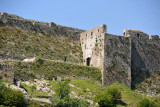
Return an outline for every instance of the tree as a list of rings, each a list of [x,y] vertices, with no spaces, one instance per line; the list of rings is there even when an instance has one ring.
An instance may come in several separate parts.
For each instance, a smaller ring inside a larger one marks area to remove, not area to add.
[[[3,84],[0,82],[0,91],[1,89],[0,94],[0,105],[8,106],[12,106],[21,107],[25,106],[24,97],[22,92],[15,90],[11,90],[13,89],[8,88]]]

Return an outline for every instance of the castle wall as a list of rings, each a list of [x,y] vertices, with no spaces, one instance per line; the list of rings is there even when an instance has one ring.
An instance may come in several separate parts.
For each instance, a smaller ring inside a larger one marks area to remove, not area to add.
[[[104,87],[118,81],[124,84],[129,87],[134,87],[135,84],[139,84],[147,78],[151,76],[151,74],[159,74],[160,70],[160,38],[156,35],[152,35],[149,39],[149,35],[141,31],[137,30],[133,30],[125,29],[123,32],[124,36],[119,36],[106,33],[106,25],[99,26],[87,31],[82,30],[58,25],[52,22],[50,23],[32,20],[24,19],[18,16],[5,13],[0,13],[0,26],[6,26],[17,27],[22,29],[29,30],[37,32],[44,34],[48,34],[58,36],[66,37],[70,37],[76,40],[80,39],[80,43],[82,48],[83,54],[83,63],[89,65],[87,66],[92,66],[96,67],[101,68],[102,78],[102,83]],[[0,69],[0,73],[1,77],[5,80],[12,81],[14,73],[12,72],[13,67],[9,65],[3,65],[1,63]]]
[[[69,27],[58,25],[52,22],[50,23],[39,21],[32,20],[26,19],[23,18],[15,15],[4,13],[0,13],[0,26],[7,26],[20,28],[25,30],[29,30],[37,32],[44,34],[48,34],[58,36],[66,37],[70,37],[76,40],[79,40],[80,34],[82,32],[84,32],[84,30],[74,28],[70,27]]]
[[[105,38],[104,55],[103,76],[103,80],[102,82],[103,86],[106,86],[118,81],[118,82],[122,82],[120,83],[124,84],[129,87],[131,86],[131,46],[130,42],[131,43],[129,38],[124,37],[110,34],[106,34]]]
[[[141,31],[137,30],[135,30],[125,29],[123,32],[123,36],[125,37],[129,37],[133,39],[147,40],[149,39],[149,35]]]
[[[82,49],[83,55],[83,63],[87,64],[87,65],[96,67],[100,67],[100,69],[103,65],[104,48],[104,38],[106,31],[106,25],[102,25],[100,26],[99,26],[85,32],[81,33],[80,37],[80,41]],[[89,65],[88,63],[88,58],[90,62]]]
[[[13,67],[14,69],[13,65],[0,63],[0,79],[4,80],[5,81],[13,82],[14,78],[14,74]]]
[[[156,39],[141,40],[137,40],[139,39],[135,40],[132,40],[132,53],[131,57],[132,59],[131,63],[132,67],[131,66],[132,74],[132,85],[133,87],[137,84],[141,83],[143,81],[147,78],[148,78],[153,74],[159,74],[160,70],[160,41]]]

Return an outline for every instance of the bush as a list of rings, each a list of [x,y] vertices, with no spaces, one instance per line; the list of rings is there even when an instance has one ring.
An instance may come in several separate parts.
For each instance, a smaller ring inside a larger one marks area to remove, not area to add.
[[[155,103],[148,100],[148,99],[145,98],[141,100],[137,105],[137,107],[156,107]]]
[[[114,99],[113,96],[107,93],[101,93],[97,95],[96,96],[94,99],[94,101],[98,103],[100,107],[113,107],[114,103]]]
[[[59,97],[61,99],[66,98],[64,97],[69,97],[70,92],[70,88],[67,82],[63,81],[64,82],[58,82],[56,85],[55,92],[57,93],[55,95]]]
[[[112,95],[114,99],[114,103],[117,104],[119,99],[120,101],[121,99],[121,92],[116,88],[108,88],[107,91],[108,94]]]
[[[70,88],[68,84],[68,82],[64,81],[62,82],[58,82],[56,86],[55,92],[56,92],[53,97],[54,98],[50,99],[53,104],[53,106],[58,107],[88,107],[89,103],[85,101],[77,99],[78,98],[70,98],[69,93],[70,95]]]
[[[36,63],[40,64],[40,65],[44,63],[45,60],[41,58],[37,58],[36,61]]]
[[[111,107],[115,104],[118,104],[118,100],[121,100],[121,92],[116,88],[109,88],[105,91],[106,92],[100,93],[97,95],[96,96],[94,99],[95,102],[98,102],[99,106],[102,107],[107,107],[105,106],[110,107]]]
[[[21,107],[25,106],[24,98],[23,93],[19,91],[13,90],[4,86],[4,84],[0,83],[0,91],[1,89],[0,94],[0,105],[8,106],[12,106]]]

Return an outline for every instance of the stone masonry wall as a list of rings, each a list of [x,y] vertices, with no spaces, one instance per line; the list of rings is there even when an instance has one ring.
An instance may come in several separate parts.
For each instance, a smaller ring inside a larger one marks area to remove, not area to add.
[[[25,30],[29,30],[37,32],[44,34],[49,34],[57,36],[67,37],[71,37],[76,40],[79,40],[80,33],[84,32],[84,30],[74,28],[70,27],[69,27],[58,25],[52,22],[50,23],[39,21],[32,20],[26,19],[23,18],[15,15],[4,13],[0,13],[0,26],[4,26],[17,27]]]
[[[132,74],[132,85],[133,87],[137,84],[141,83],[143,81],[147,78],[148,78],[152,75],[154,74],[158,74],[159,76],[160,72],[160,41],[156,39],[141,40],[139,39],[133,39],[132,42],[132,53],[131,57],[132,59],[131,63],[132,67],[131,66]]]
[[[82,49],[83,55],[83,62],[90,66],[99,67],[101,68],[103,64],[104,48],[104,38],[106,31],[106,25],[102,25],[100,26],[99,26],[85,32],[81,33],[80,37],[80,41]]]
[[[141,31],[137,30],[135,30],[125,29],[123,32],[123,36],[125,37],[129,37],[133,39],[135,39],[148,40],[149,39],[149,35]]]
[[[129,87],[131,86],[131,48],[130,39],[122,36],[113,35],[109,34],[106,34],[105,38],[104,58],[103,72],[102,77],[103,75],[103,81],[102,79],[103,86],[106,86],[111,84],[117,81],[122,83]]]
[[[102,69],[102,82],[103,86],[106,86],[118,81],[125,85],[129,87],[134,88],[135,85],[140,83],[153,74],[159,75],[160,63],[160,40],[158,36],[154,35],[150,36],[143,32],[138,30],[129,30],[125,29],[124,31],[124,35],[123,36],[119,36],[106,33],[106,27],[103,25],[101,25],[85,32],[81,33],[80,40],[83,53],[83,59],[85,63],[87,60],[87,58],[91,58],[91,61],[89,66],[93,66],[98,67]],[[102,42],[98,42],[101,41],[102,39]]]
[[[14,69],[13,65],[9,64],[5,64],[1,62],[0,63],[0,79],[1,79],[5,81],[13,82],[14,80],[14,74],[13,67]]]
[[[25,30],[29,30],[41,33],[64,37],[70,37],[76,40],[80,40],[81,45],[83,53],[83,63],[87,64],[88,66],[92,66],[96,67],[101,68],[102,76],[102,82],[104,86],[110,85],[114,82],[118,81],[130,87],[134,87],[134,85],[140,83],[153,74],[160,75],[160,39],[157,35],[153,35],[149,37],[149,35],[141,31],[137,30],[133,30],[125,29],[122,36],[113,35],[106,33],[106,25],[102,25],[94,28],[90,30],[86,31],[74,28],[58,25],[52,22],[50,23],[32,20],[25,19],[21,17],[15,15],[4,13],[0,13],[0,26],[4,26],[17,27]],[[0,64],[0,74],[2,79],[10,81],[13,81],[13,66]]]

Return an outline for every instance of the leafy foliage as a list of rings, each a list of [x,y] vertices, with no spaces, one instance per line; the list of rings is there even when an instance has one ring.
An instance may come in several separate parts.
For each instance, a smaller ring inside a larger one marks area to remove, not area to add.
[[[57,86],[55,90],[56,93],[55,94],[51,100],[51,101],[53,104],[53,106],[60,107],[88,107],[89,103],[85,101],[77,99],[78,98],[70,98],[69,93],[70,95],[70,88],[67,82],[65,81],[61,82],[58,82],[56,86]]]
[[[25,106],[24,97],[22,92],[10,89],[10,88],[5,87],[3,83],[1,81],[0,86],[0,91],[1,89],[0,94],[0,105],[8,106],[12,106],[21,107]]]
[[[101,106],[99,107],[107,107],[105,106],[109,107],[112,107],[113,105],[118,103],[118,100],[121,100],[121,92],[117,90],[119,89],[113,88],[109,88],[104,92],[102,92],[97,95],[96,96],[94,100],[97,102],[99,102],[97,103]]]
[[[70,88],[67,82],[65,81],[61,81],[63,82],[57,82],[56,89],[55,90],[56,94],[54,94],[60,98],[60,99],[64,99],[65,97],[69,97],[70,89]]]
[[[57,62],[45,60],[40,58],[35,62],[28,63],[24,62],[18,62],[15,64],[14,71],[15,78],[18,78],[25,81],[28,80],[32,80],[36,78],[40,79],[42,77],[46,79],[52,80],[54,76],[55,77],[59,76],[61,77],[74,75],[76,77],[84,77],[89,78],[95,81],[101,82],[101,74],[100,69],[92,67],[83,66],[77,65],[61,62]],[[42,62],[43,60],[43,64]]]
[[[118,100],[121,100],[121,92],[116,88],[110,87],[112,88],[108,88],[106,93],[107,93],[113,96],[114,102],[114,103],[118,103]]]
[[[96,96],[94,100],[96,102],[98,102],[99,106],[102,107],[113,107],[114,103],[114,99],[113,96],[107,93],[101,93],[97,95]]]

